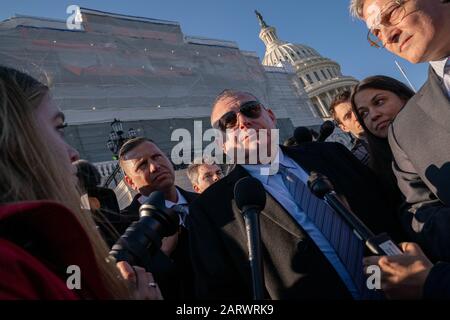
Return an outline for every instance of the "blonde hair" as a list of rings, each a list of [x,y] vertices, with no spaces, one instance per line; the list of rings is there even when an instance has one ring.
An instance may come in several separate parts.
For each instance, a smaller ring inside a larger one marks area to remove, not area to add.
[[[364,1],[366,0],[351,0],[349,7],[350,14],[354,17],[359,19],[363,19],[363,9]]]
[[[61,203],[71,210],[87,234],[95,255],[100,274],[101,281],[109,293],[111,298],[127,298],[131,296],[125,282],[121,278],[114,262],[107,259],[109,250],[107,245],[97,230],[91,215],[85,213],[81,210],[79,194],[69,172],[58,156],[65,156],[50,143],[46,143],[40,132],[36,118],[36,110],[49,91],[47,87],[30,76],[13,69],[0,66],[0,178],[0,204],[23,201],[42,200],[51,200]]]

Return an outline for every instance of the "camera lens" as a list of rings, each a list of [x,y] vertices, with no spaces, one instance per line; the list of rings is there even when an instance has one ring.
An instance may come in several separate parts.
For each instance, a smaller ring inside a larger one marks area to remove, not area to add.
[[[165,207],[164,197],[162,193],[158,191],[151,194],[147,202],[140,207],[140,219],[132,223],[112,248],[110,255],[114,257],[117,261],[126,261],[132,265],[140,265],[145,267],[147,260],[160,248],[161,244],[162,238],[170,236],[177,232],[179,225],[179,217],[178,213],[171,209]]]

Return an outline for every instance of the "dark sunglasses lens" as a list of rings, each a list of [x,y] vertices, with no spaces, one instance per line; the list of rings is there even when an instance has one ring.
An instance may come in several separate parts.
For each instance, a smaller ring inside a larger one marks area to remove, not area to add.
[[[257,102],[249,102],[251,103],[247,103],[241,106],[240,111],[243,115],[249,118],[255,119],[258,118],[261,114],[261,105]]]
[[[237,117],[236,113],[234,111],[230,111],[221,117],[219,121],[219,128],[224,131],[228,128],[232,128],[236,125]]]

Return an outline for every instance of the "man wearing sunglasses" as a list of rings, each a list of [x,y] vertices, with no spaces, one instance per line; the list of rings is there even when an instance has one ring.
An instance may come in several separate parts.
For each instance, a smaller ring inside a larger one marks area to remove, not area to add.
[[[266,299],[328,298],[333,299],[362,298],[355,282],[346,266],[340,261],[335,251],[317,225],[310,220],[302,209],[303,205],[290,192],[286,184],[286,172],[292,174],[304,184],[311,171],[318,171],[328,176],[339,194],[345,195],[351,207],[367,225],[376,232],[387,231],[396,236],[394,212],[385,207],[381,191],[369,169],[363,165],[340,143],[311,143],[288,148],[280,146],[271,130],[276,128],[276,117],[273,111],[265,106],[252,94],[233,90],[226,90],[218,96],[213,104],[211,119],[212,126],[225,133],[223,147],[226,154],[235,154],[236,149],[244,148],[246,157],[241,159],[229,174],[208,188],[190,206],[190,238],[191,254],[196,283],[197,299],[250,299],[252,295],[251,275],[248,261],[246,233],[242,215],[235,205],[233,191],[238,179],[251,175],[261,181],[267,193],[266,205],[260,216]],[[262,174],[265,164],[251,162],[251,154],[255,148],[268,147],[275,143],[276,147],[272,157],[279,160],[279,170],[269,175]],[[343,225],[335,225],[329,231],[340,235]],[[361,267],[362,276],[362,260],[347,260]],[[349,248],[349,242],[343,241],[342,248]]]
[[[352,14],[365,21],[369,30],[368,36],[369,42],[374,47],[385,48],[391,52],[413,63],[430,62],[428,81],[406,105],[389,128],[389,141],[394,157],[394,170],[399,187],[405,196],[406,201],[402,215],[403,224],[415,241],[419,243],[427,255],[433,259],[450,260],[450,194],[450,60],[450,6],[446,0],[352,0],[350,6]]]

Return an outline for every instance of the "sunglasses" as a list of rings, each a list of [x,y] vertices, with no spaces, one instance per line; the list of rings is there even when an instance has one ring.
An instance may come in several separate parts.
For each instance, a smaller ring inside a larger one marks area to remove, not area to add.
[[[237,123],[237,113],[240,113],[246,117],[252,119],[256,119],[260,117],[262,110],[262,106],[260,102],[256,101],[250,101],[243,103],[240,107],[238,112],[234,111],[230,111],[224,114],[219,120],[214,123],[213,127],[221,130],[226,132],[226,129],[231,129],[235,127]]]

